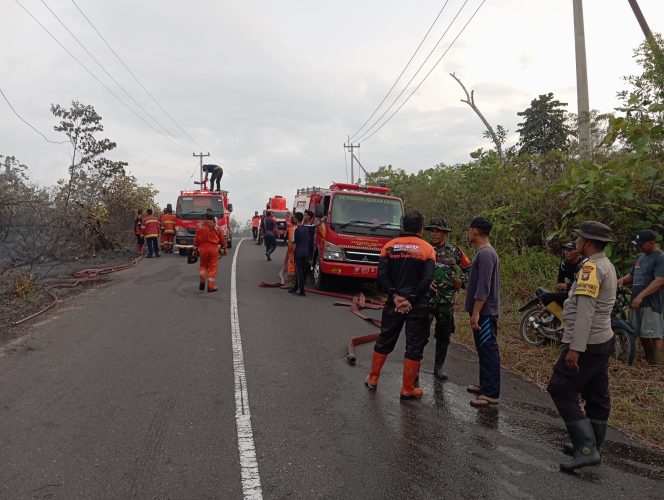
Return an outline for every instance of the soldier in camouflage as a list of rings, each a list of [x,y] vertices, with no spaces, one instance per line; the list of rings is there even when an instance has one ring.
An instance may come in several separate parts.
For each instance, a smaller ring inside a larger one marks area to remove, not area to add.
[[[430,319],[436,321],[435,332],[436,343],[434,369],[434,376],[440,380],[445,380],[449,377],[443,372],[443,367],[446,357],[451,335],[455,332],[454,313],[454,301],[457,290],[466,285],[471,270],[471,261],[460,248],[449,243],[448,240],[451,229],[446,221],[440,218],[434,218],[425,229],[430,232],[430,239],[436,253],[436,261],[433,281],[430,288]]]

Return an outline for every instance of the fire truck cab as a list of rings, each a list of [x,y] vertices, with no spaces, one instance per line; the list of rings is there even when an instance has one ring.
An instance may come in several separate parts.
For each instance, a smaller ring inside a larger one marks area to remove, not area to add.
[[[232,245],[232,237],[230,215],[233,209],[232,205],[228,200],[228,191],[210,191],[203,189],[201,190],[187,190],[181,191],[176,203],[176,232],[174,249],[184,256],[192,252],[195,233],[198,226],[205,218],[207,209],[211,209],[226,241],[229,249]]]
[[[313,260],[313,275],[316,288],[323,288],[332,276],[366,280],[376,280],[381,248],[389,241],[399,235],[402,230],[403,203],[400,198],[389,195],[389,188],[339,183],[334,183],[327,189],[311,188],[309,208],[323,224],[325,230],[316,232]]]
[[[290,214],[287,208],[287,202],[285,198],[276,194],[274,197],[270,197],[266,206],[267,210],[271,211],[272,215],[276,222],[277,228],[277,240],[287,241],[288,235],[288,229],[291,225],[290,218]]]

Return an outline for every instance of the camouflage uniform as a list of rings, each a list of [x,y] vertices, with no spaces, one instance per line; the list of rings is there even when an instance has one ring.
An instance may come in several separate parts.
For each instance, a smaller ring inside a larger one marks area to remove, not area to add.
[[[434,372],[441,378],[445,378],[441,371],[446,357],[451,335],[455,332],[455,327],[453,311],[456,291],[456,279],[460,278],[464,287],[468,280],[472,261],[457,247],[447,242],[439,246],[434,246],[436,257],[435,270],[432,284],[437,286],[436,292],[430,292],[430,319],[432,323],[435,318],[436,323],[435,327],[436,351],[434,367]],[[441,219],[433,219],[427,229],[434,228],[449,231],[448,225]]]

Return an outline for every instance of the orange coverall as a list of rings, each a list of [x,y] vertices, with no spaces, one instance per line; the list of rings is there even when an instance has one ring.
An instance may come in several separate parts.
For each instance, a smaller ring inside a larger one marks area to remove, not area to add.
[[[161,239],[161,246],[162,250],[168,252],[172,251],[174,242],[176,221],[176,217],[171,213],[166,212],[160,216],[159,221],[162,232]]]
[[[208,286],[208,292],[212,292],[217,290],[216,279],[218,269],[219,247],[225,248],[226,244],[220,228],[216,227],[213,221],[206,220],[197,228],[194,240],[194,247],[198,249],[199,257],[199,268],[200,282],[204,283],[207,276]]]

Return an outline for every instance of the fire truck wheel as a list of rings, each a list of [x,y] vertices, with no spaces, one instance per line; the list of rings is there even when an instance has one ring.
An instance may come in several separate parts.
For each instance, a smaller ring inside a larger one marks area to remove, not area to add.
[[[324,276],[322,272],[320,264],[320,260],[316,256],[314,263],[312,273],[314,281],[314,285],[316,289],[320,290],[325,289],[327,284],[327,280]]]

